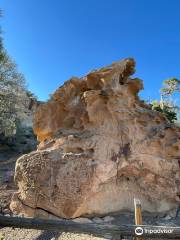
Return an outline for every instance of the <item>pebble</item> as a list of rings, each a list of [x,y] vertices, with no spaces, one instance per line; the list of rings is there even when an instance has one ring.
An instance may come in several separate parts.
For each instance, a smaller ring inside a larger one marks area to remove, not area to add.
[[[113,218],[115,217],[109,216],[107,216],[103,218],[104,222],[110,222],[116,219]]]
[[[92,222],[99,223],[103,223],[103,219],[102,219],[98,217],[94,217],[92,220],[94,221]]]
[[[92,221],[90,219],[86,218],[77,218],[72,220],[75,222],[80,223],[92,223]]]
[[[168,215],[163,218],[166,220],[170,220],[172,217]]]
[[[173,218],[176,217],[177,209],[174,209],[168,212],[168,214],[169,216]]]

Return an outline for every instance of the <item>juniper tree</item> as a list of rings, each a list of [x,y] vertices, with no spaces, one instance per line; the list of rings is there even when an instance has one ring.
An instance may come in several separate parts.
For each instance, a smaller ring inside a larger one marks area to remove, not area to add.
[[[7,53],[3,46],[2,34],[0,29],[0,134],[4,134],[6,136],[10,136],[16,133],[16,131],[18,116],[19,112],[23,109],[19,107],[20,105],[19,103],[24,101],[24,97],[26,96],[25,83],[25,82],[24,78],[22,74],[18,72],[16,64],[12,60]]]
[[[178,119],[179,106],[176,104],[173,98],[173,95],[176,93],[180,92],[180,80],[179,80],[176,78],[171,78],[169,79],[168,79],[163,82],[163,86],[160,90],[161,94],[161,98],[160,102],[156,101],[153,101],[152,104],[152,108],[157,111],[162,112],[167,118],[172,123],[177,121]]]

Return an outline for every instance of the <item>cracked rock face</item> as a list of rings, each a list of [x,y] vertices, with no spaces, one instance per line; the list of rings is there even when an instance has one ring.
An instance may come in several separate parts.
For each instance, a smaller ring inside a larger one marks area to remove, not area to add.
[[[55,216],[63,218],[73,218],[82,216],[105,215],[123,210],[133,210],[133,198],[137,196],[141,201],[143,210],[151,212],[165,212],[175,208],[179,204],[180,196],[180,171],[180,128],[169,123],[161,113],[151,110],[151,108],[138,98],[137,94],[143,87],[141,80],[130,78],[134,71],[135,63],[133,59],[125,59],[111,65],[92,72],[82,78],[72,78],[56,91],[48,102],[39,106],[34,119],[34,130],[40,142],[37,150],[18,159],[16,166],[15,180],[19,190],[14,194],[11,204],[11,209],[18,214],[34,217],[46,217]]]

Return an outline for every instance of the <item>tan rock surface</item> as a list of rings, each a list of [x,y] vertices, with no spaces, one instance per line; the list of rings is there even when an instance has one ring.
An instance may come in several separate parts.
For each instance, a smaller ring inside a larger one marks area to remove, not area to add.
[[[40,141],[37,151],[23,156],[17,160],[15,178],[19,191],[15,194],[11,203],[11,209],[18,214],[29,216],[49,217],[53,215],[64,218],[72,218],[89,215],[101,215],[124,210],[133,210],[133,198],[137,196],[141,200],[144,210],[152,212],[161,212],[170,210],[176,207],[180,199],[179,185],[180,179],[179,172],[180,148],[180,128],[168,122],[162,114],[153,110],[138,98],[137,94],[143,87],[141,80],[129,78],[134,72],[135,63],[133,59],[126,59],[92,72],[80,79],[73,77],[55,92],[47,103],[40,105],[35,115],[34,130]]]

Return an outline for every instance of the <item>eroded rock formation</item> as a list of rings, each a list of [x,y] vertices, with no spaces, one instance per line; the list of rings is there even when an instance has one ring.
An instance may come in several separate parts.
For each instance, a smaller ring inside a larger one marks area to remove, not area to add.
[[[11,209],[16,213],[34,217],[35,216],[47,217],[51,214],[63,218],[73,218],[88,215],[100,215],[123,210],[133,210],[133,198],[137,197],[142,200],[143,210],[151,212],[161,212],[170,210],[176,207],[180,199],[179,185],[180,179],[179,173],[180,151],[179,147],[180,139],[180,130],[177,126],[170,124],[162,114],[153,110],[138,98],[138,93],[143,87],[142,80],[130,78],[134,71],[135,63],[133,59],[126,59],[92,72],[82,78],[73,77],[55,92],[47,103],[40,105],[35,115],[34,130],[40,142],[37,150],[18,159],[16,166],[15,180],[18,186],[19,190],[14,196],[11,203]]]

